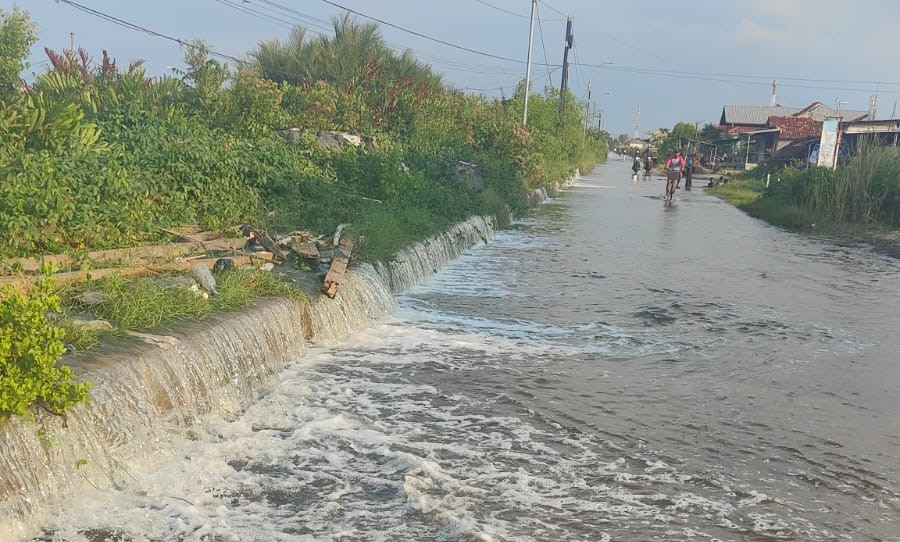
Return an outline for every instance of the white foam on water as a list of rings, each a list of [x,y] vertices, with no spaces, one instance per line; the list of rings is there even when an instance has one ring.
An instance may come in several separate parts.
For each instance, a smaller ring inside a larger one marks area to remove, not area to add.
[[[680,513],[715,514],[721,522],[730,518],[729,505],[696,494],[689,477],[667,462],[632,451],[625,455],[591,434],[567,434],[559,424],[548,424],[531,410],[447,387],[439,380],[443,372],[489,368],[495,355],[531,361],[546,354],[542,349],[502,337],[449,333],[419,328],[393,320],[364,331],[335,348],[310,350],[309,358],[285,371],[276,389],[233,419],[213,419],[204,430],[159,453],[168,456],[165,468],[155,473],[138,473],[113,492],[88,494],[59,511],[59,519],[48,527],[61,540],[84,540],[85,529],[121,530],[132,540],[374,540],[419,539],[454,540],[567,540],[610,539],[608,525],[648,522],[657,526],[671,524]],[[419,378],[424,362],[434,363],[429,378]]]

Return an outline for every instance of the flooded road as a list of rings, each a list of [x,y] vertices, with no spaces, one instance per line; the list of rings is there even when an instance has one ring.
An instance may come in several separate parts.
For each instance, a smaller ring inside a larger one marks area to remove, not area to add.
[[[894,259],[777,230],[704,193],[697,178],[693,192],[680,191],[671,207],[662,203],[663,178],[633,182],[626,162],[603,164],[525,220],[478,247],[399,299],[399,308],[391,318],[336,345],[318,348],[284,373],[280,386],[237,418],[217,421],[180,448],[166,470],[138,475],[118,491],[88,495],[68,508],[43,538],[50,540],[256,540],[569,540],[900,541],[900,267]]]

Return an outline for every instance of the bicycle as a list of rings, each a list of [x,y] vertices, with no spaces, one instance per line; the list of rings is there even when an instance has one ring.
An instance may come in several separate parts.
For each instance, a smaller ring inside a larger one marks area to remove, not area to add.
[[[668,170],[667,175],[666,191],[665,192],[664,201],[672,202],[674,195],[676,187],[676,183],[680,175],[680,171]]]

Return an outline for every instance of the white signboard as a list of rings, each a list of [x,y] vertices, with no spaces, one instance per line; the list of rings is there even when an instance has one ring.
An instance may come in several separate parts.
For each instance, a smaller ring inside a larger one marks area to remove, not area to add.
[[[834,169],[836,166],[837,153],[840,140],[840,123],[841,117],[826,117],[823,122],[818,154],[817,159],[817,165]]]

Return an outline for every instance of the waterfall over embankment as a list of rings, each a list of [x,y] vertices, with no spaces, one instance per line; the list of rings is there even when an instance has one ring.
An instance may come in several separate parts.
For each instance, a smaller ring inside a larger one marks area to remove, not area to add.
[[[270,389],[284,367],[301,359],[307,344],[334,340],[389,314],[394,308],[394,295],[423,280],[474,245],[488,240],[495,230],[492,218],[474,217],[399,253],[392,263],[354,268],[334,299],[322,297],[303,305],[284,299],[266,299],[243,311],[213,317],[206,321],[178,323],[125,345],[112,346],[66,361],[75,370],[76,378],[93,382],[92,400],[63,417],[40,412],[34,420],[15,418],[0,426],[0,540],[23,540],[35,535],[51,507],[85,487],[112,488],[139,469],[151,469],[173,452],[175,440],[190,436],[191,427],[202,423],[206,416],[233,416]]]

